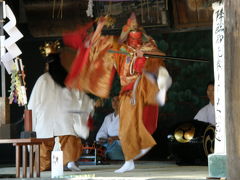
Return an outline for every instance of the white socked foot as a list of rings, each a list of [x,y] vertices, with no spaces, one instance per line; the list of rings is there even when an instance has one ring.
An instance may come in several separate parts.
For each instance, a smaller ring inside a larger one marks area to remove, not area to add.
[[[67,167],[69,170],[74,171],[81,171],[81,169],[80,168],[76,166],[75,162],[68,162]]]
[[[116,173],[122,173],[133,170],[134,169],[135,169],[134,161],[132,160],[128,160],[130,161],[125,161],[124,165],[119,169],[114,171]]]
[[[167,91],[171,85],[172,83],[172,79],[169,74],[167,70],[165,69],[167,68],[161,67],[159,69],[157,80],[158,87],[160,91],[159,91],[157,95],[157,100],[158,102],[162,107],[165,103],[166,99],[166,95]]]
[[[145,149],[141,149],[140,153],[136,156],[135,155],[134,160],[138,159],[145,155],[151,148],[147,148]]]
[[[165,104],[166,100],[166,95],[167,91],[165,89],[161,89],[157,94],[157,101],[159,104],[159,105],[163,106]]]

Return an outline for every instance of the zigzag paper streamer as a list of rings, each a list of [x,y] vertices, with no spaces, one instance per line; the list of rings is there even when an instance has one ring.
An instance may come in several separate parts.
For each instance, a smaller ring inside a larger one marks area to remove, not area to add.
[[[6,16],[9,20],[9,22],[8,23],[4,25],[3,29],[8,33],[9,37],[10,38],[5,39],[4,43],[3,43],[5,48],[7,49],[7,53],[3,54],[1,58],[1,60],[3,63],[8,73],[11,74],[13,70],[14,64],[13,59],[23,53],[21,51],[15,43],[17,41],[23,37],[23,35],[16,27],[16,19],[11,9],[8,5],[5,5],[5,10]]]
[[[89,0],[88,5],[88,9],[86,11],[87,16],[89,17],[93,17],[93,9],[94,3],[93,5],[93,0]]]

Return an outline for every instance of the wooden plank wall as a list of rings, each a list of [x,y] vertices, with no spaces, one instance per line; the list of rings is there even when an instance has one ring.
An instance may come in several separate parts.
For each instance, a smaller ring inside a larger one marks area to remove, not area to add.
[[[139,23],[146,28],[165,29],[173,30],[177,29],[197,28],[206,27],[211,28],[212,24],[212,10],[210,0],[172,0],[170,4],[165,0],[160,0],[156,1],[138,1],[116,2],[109,5],[109,2],[102,2],[94,1],[94,16],[106,15],[106,9],[111,9],[111,15],[118,20],[112,30],[121,29],[122,25],[124,25],[131,12],[135,12],[138,18]],[[63,32],[76,29],[80,25],[84,24],[92,19],[86,16],[86,12],[88,5],[88,1],[86,0],[77,1],[71,0],[65,0],[61,7],[61,0],[52,1],[46,0],[34,0],[36,1],[23,0],[24,3],[19,5],[19,9],[25,9],[19,12],[19,16],[23,19],[22,17],[26,16],[26,22],[31,34],[35,37],[56,37],[61,36]],[[172,23],[169,19],[173,19]]]
[[[91,19],[86,15],[87,6],[89,1],[78,0],[80,1],[72,0],[64,0],[62,5],[60,0],[53,1],[45,0],[36,0],[34,1],[24,0],[24,3],[20,5],[20,8],[24,10],[25,14],[27,18],[28,27],[32,36],[37,37],[55,37],[62,36],[62,33],[68,31],[76,30],[77,27],[84,24]],[[20,13],[19,16],[23,16],[25,15]]]
[[[109,30],[121,30],[122,28],[126,23],[132,12],[134,12],[137,18],[139,24],[145,28],[154,28],[158,29],[162,27],[167,27],[169,24],[168,13],[168,4],[166,0],[161,0],[149,1],[144,0],[142,1],[123,1],[111,2],[95,1],[94,4],[95,9],[94,14],[96,17],[108,15],[110,14],[116,21],[113,27],[106,28]]]
[[[199,27],[203,26],[204,27],[211,27],[212,25],[212,16],[213,12],[212,10],[211,3],[209,6],[208,0],[172,0],[173,10],[174,22],[174,26],[177,28],[184,28]]]

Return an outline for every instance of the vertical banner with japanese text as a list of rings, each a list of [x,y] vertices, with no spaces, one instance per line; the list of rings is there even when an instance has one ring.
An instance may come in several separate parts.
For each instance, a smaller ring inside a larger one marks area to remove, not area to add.
[[[213,46],[214,68],[215,90],[215,100],[214,104],[215,110],[216,125],[215,138],[215,148],[214,153],[217,154],[226,154],[226,142],[225,121],[225,67],[224,46],[224,7],[223,3],[222,3],[217,2],[212,5],[214,11],[213,16]]]

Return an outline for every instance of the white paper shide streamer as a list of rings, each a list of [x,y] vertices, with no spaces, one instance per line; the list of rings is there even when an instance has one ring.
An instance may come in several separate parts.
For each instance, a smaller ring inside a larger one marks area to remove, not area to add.
[[[20,39],[24,36],[23,35],[16,27],[16,19],[11,9],[8,5],[4,5],[3,9],[4,15],[4,17],[9,19],[8,23],[3,26],[3,28],[9,36],[8,38],[3,41],[3,45],[7,52],[1,55],[1,60],[5,67],[8,73],[11,74],[14,68],[14,63],[13,59],[23,53],[21,51],[15,43]]]
[[[25,106],[27,103],[27,99],[25,85],[24,79],[25,75],[24,73],[22,61],[18,56],[22,54],[22,52],[15,43],[23,37],[23,35],[16,27],[16,19],[10,7],[3,2],[3,16],[4,20],[8,18],[8,22],[3,26],[4,32],[6,32],[9,36],[5,40],[5,38],[4,34],[1,38],[1,61],[3,64],[9,75],[10,73],[11,75],[11,83],[9,101],[10,105],[13,102],[17,103],[20,106]]]
[[[89,0],[88,3],[88,9],[86,11],[87,16],[89,17],[93,17],[93,9],[94,3],[93,5],[93,0]]]

